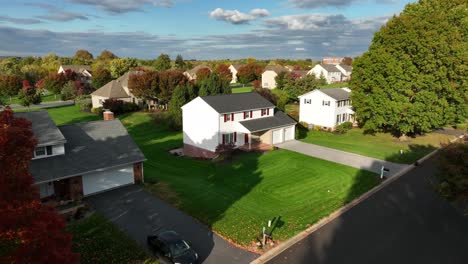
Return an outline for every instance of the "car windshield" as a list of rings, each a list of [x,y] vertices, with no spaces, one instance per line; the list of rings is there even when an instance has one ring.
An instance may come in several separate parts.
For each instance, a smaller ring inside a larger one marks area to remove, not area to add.
[[[184,241],[183,240],[179,240],[174,243],[173,242],[170,246],[171,251],[174,256],[179,256],[183,254],[190,248],[188,244]]]

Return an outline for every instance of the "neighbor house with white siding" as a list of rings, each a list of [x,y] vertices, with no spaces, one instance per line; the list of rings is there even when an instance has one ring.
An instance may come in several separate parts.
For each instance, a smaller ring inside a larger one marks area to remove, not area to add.
[[[183,117],[183,132],[184,154],[190,156],[211,158],[216,156],[216,149],[220,145],[233,143],[235,147],[245,146],[249,147],[256,144],[264,144],[273,145],[294,139],[296,121],[281,111],[275,109],[275,105],[270,102],[257,93],[253,92],[251,93],[227,94],[211,96],[197,97],[182,107]]]
[[[231,70],[232,78],[230,83],[236,83],[238,82],[238,78],[237,76],[238,70],[243,66],[240,64],[231,64],[229,67],[230,72]]]
[[[299,112],[299,121],[307,123],[310,128],[317,126],[327,129],[333,129],[337,126],[345,122],[354,122],[354,112],[352,109],[350,98],[351,90],[347,88],[330,88],[328,89],[318,89],[299,96],[300,107]]]
[[[342,81],[342,72],[335,66],[337,65],[329,64],[317,64],[310,70],[309,70],[308,74],[314,74],[317,78],[321,78],[321,77],[325,78],[328,84],[340,82]]]

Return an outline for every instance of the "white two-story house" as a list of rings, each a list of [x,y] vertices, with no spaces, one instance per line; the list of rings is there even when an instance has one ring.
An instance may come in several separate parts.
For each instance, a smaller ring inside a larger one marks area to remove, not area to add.
[[[254,146],[258,143],[272,145],[277,144],[294,139],[296,122],[283,112],[276,110],[274,105],[257,93],[254,92],[250,93],[228,94],[221,95],[198,97],[183,106],[182,105],[183,117],[183,132],[184,154],[190,156],[212,158],[216,156],[216,150],[219,145],[233,143],[236,147],[245,146],[249,147]]]
[[[317,78],[321,78],[323,76],[328,84],[334,83],[343,81],[342,80],[342,72],[335,66],[337,65],[329,64],[317,64],[310,70],[309,70],[308,74],[314,74]]]
[[[350,98],[351,90],[347,88],[332,88],[328,89],[317,89],[303,95],[299,96],[300,107],[299,120],[301,122],[306,122],[310,127],[319,126],[325,129],[333,129],[338,125],[345,122],[354,122],[354,112],[352,109]]]
[[[231,64],[229,67],[230,72],[231,70],[232,78],[230,83],[237,83],[238,81],[237,73],[238,71],[242,66],[241,64]]]

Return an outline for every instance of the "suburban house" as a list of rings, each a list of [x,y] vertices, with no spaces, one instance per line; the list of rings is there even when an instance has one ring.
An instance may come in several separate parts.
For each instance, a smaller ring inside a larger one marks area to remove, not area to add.
[[[275,79],[278,74],[282,72],[289,72],[291,71],[287,68],[283,66],[279,65],[267,65],[264,70],[262,74],[261,83],[262,81],[262,88],[275,89],[276,87],[276,79]]]
[[[240,64],[232,64],[229,66],[229,70],[230,70],[232,74],[232,78],[231,83],[236,83],[238,82],[237,73],[241,66],[242,68],[242,65]]]
[[[58,73],[65,73],[65,71],[69,70],[76,73],[78,76],[80,80],[80,81],[90,83],[91,81],[92,74],[91,67],[88,65],[61,65],[59,68]]]
[[[196,74],[200,69],[207,68],[210,72],[212,71],[211,68],[205,65],[198,65],[193,68],[184,72],[183,74],[191,81],[192,80],[196,80],[197,78]]]
[[[219,145],[232,143],[237,147],[245,147],[249,149],[256,146],[263,145],[273,145],[294,139],[296,122],[283,112],[276,110],[274,105],[257,93],[253,92],[252,93],[227,94],[211,96],[197,97],[182,107],[183,117],[183,132],[184,154],[190,156],[212,158],[216,156],[216,150]]]
[[[34,157],[31,162],[30,169],[41,198],[55,197],[61,200],[73,200],[129,184],[143,182],[143,163],[145,157],[119,120],[113,118],[112,112],[104,112],[104,120],[60,126],[56,126],[47,111],[36,111],[37,112],[14,113],[18,117],[22,117],[32,122],[32,129],[38,143],[34,151]]]
[[[341,81],[349,81],[351,78],[351,76],[353,68],[352,66],[344,64],[340,64],[336,65],[336,68],[341,71],[342,74]]]
[[[338,125],[344,122],[354,122],[354,112],[352,109],[350,98],[351,90],[347,88],[331,88],[327,89],[317,89],[303,95],[299,96],[300,107],[299,112],[299,121],[308,123],[310,127],[319,126],[325,129],[333,129]]]
[[[140,103],[139,99],[132,94],[128,87],[129,76],[132,74],[138,74],[138,71],[131,71],[126,73],[117,79],[109,82],[97,90],[91,93],[92,105],[93,108],[103,107],[103,102],[108,99],[116,99],[121,100],[127,102]]]
[[[334,83],[343,81],[342,80],[342,72],[335,66],[337,65],[329,64],[317,64],[310,70],[309,70],[308,74],[313,74],[318,78],[322,77],[323,76],[328,84]]]

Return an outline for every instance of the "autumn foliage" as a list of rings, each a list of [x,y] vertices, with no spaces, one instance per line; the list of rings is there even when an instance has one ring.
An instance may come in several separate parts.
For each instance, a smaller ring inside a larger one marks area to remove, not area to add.
[[[16,118],[8,106],[5,111],[0,113],[0,166],[1,170],[0,179],[0,263],[76,263],[79,255],[71,251],[71,236],[63,232],[65,225],[64,220],[58,216],[54,210],[41,204],[37,190],[32,186],[33,180],[28,168],[36,142],[33,135],[30,122],[22,118]]]
[[[230,67],[225,64],[219,64],[216,69],[215,71],[220,77],[229,81],[229,83],[232,79],[232,74],[229,68]]]

